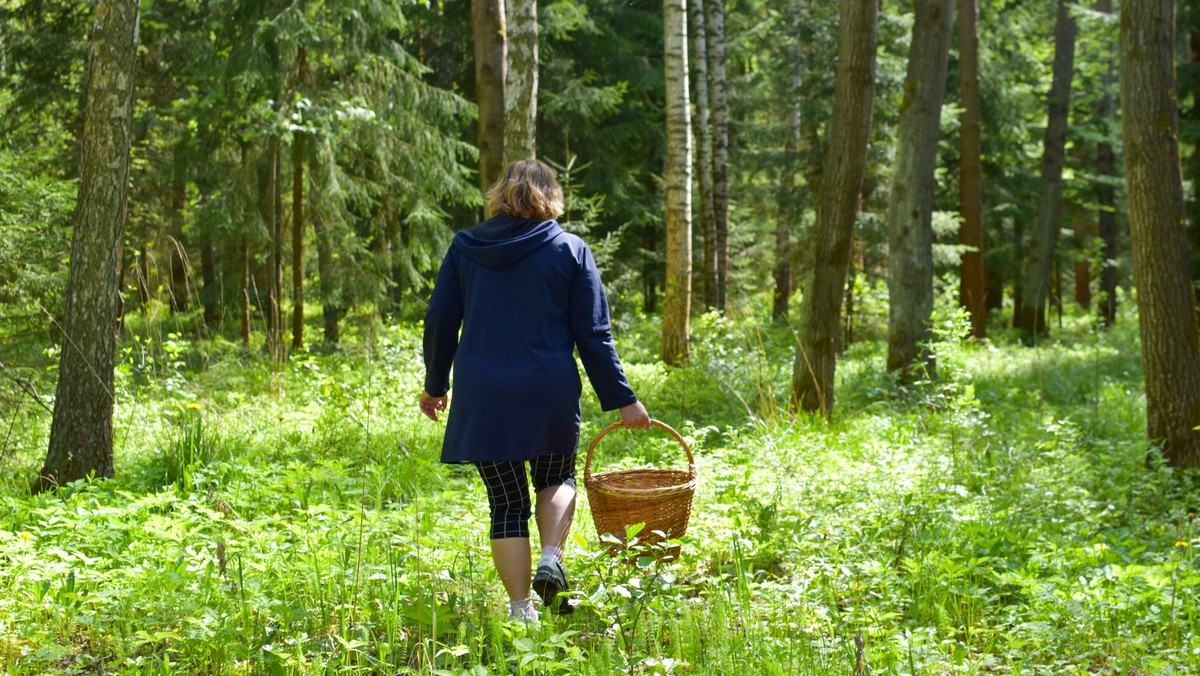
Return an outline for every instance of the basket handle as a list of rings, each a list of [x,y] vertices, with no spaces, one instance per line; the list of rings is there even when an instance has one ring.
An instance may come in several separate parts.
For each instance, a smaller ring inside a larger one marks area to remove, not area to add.
[[[593,453],[603,437],[615,430],[623,427],[623,423],[619,421],[606,426],[593,440],[587,450],[584,472],[585,482],[590,482],[592,475],[591,468]],[[687,456],[689,467],[694,473],[695,461],[691,449],[685,440],[677,431],[667,424],[652,418],[650,422],[652,427],[657,427],[666,431],[681,445]]]

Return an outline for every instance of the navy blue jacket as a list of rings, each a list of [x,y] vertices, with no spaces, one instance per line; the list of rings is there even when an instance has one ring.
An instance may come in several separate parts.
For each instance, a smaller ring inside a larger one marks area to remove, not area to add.
[[[576,451],[579,436],[581,383],[574,356],[576,347],[603,410],[613,410],[638,401],[625,376],[612,339],[608,302],[591,252],[581,239],[563,231],[557,222],[499,216],[456,234],[439,271],[424,324],[425,391],[436,398],[449,390],[451,364],[454,369],[454,386],[442,451],[442,462],[525,461],[547,452],[568,453]]]

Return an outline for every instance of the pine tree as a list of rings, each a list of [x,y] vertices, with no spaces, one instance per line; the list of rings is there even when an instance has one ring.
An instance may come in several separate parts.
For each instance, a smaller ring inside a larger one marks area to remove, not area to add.
[[[960,212],[963,220],[960,229],[960,244],[971,248],[962,254],[960,269],[960,304],[968,310],[971,318],[972,334],[975,338],[985,338],[987,325],[986,282],[983,260],[985,244],[983,229],[983,175],[981,139],[982,114],[979,84],[979,63],[978,0],[958,0],[959,16],[959,70],[962,113],[960,119]]]
[[[1037,215],[1031,235],[1023,278],[1021,303],[1014,315],[1014,326],[1028,335],[1039,335],[1047,332],[1046,309],[1058,232],[1066,138],[1070,106],[1077,25],[1071,14],[1072,0],[1059,0],[1055,28],[1055,48],[1048,120],[1044,141]]]
[[[1120,86],[1133,260],[1146,395],[1147,433],[1150,440],[1162,444],[1164,456],[1175,467],[1200,467],[1200,325],[1194,311],[1178,139],[1178,116],[1174,70],[1175,0],[1143,0],[1124,4],[1121,11],[1120,42],[1121,71]]]
[[[726,309],[728,285],[729,229],[729,210],[728,149],[729,145],[726,73],[725,14],[724,0],[695,0],[706,3],[707,15],[706,29],[709,83],[709,100],[711,107],[711,132],[713,172],[713,197],[717,277],[716,308],[722,312]]]

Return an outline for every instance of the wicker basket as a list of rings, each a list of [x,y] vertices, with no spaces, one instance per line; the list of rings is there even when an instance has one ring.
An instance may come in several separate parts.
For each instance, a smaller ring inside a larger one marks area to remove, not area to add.
[[[603,437],[622,426],[622,422],[613,423],[600,432],[588,447],[584,471],[584,482],[598,535],[611,534],[623,544],[609,544],[610,553],[615,554],[624,548],[627,527],[641,523],[646,525],[637,535],[638,543],[653,544],[663,540],[655,531],[667,534],[669,540],[684,536],[688,525],[694,492],[697,485],[697,472],[692,452],[683,437],[671,427],[657,420],[651,420],[652,426],[666,430],[682,447],[688,458],[688,471],[649,469],[635,469],[592,473],[593,452]],[[678,556],[679,546],[665,550],[666,559]]]

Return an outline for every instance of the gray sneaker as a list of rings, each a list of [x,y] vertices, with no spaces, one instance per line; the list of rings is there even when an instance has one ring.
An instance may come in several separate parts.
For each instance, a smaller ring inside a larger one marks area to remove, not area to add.
[[[544,607],[559,615],[566,615],[574,612],[574,607],[567,598],[558,596],[560,592],[568,591],[569,587],[566,578],[565,571],[559,562],[539,565],[532,583],[532,588],[542,599]]]

